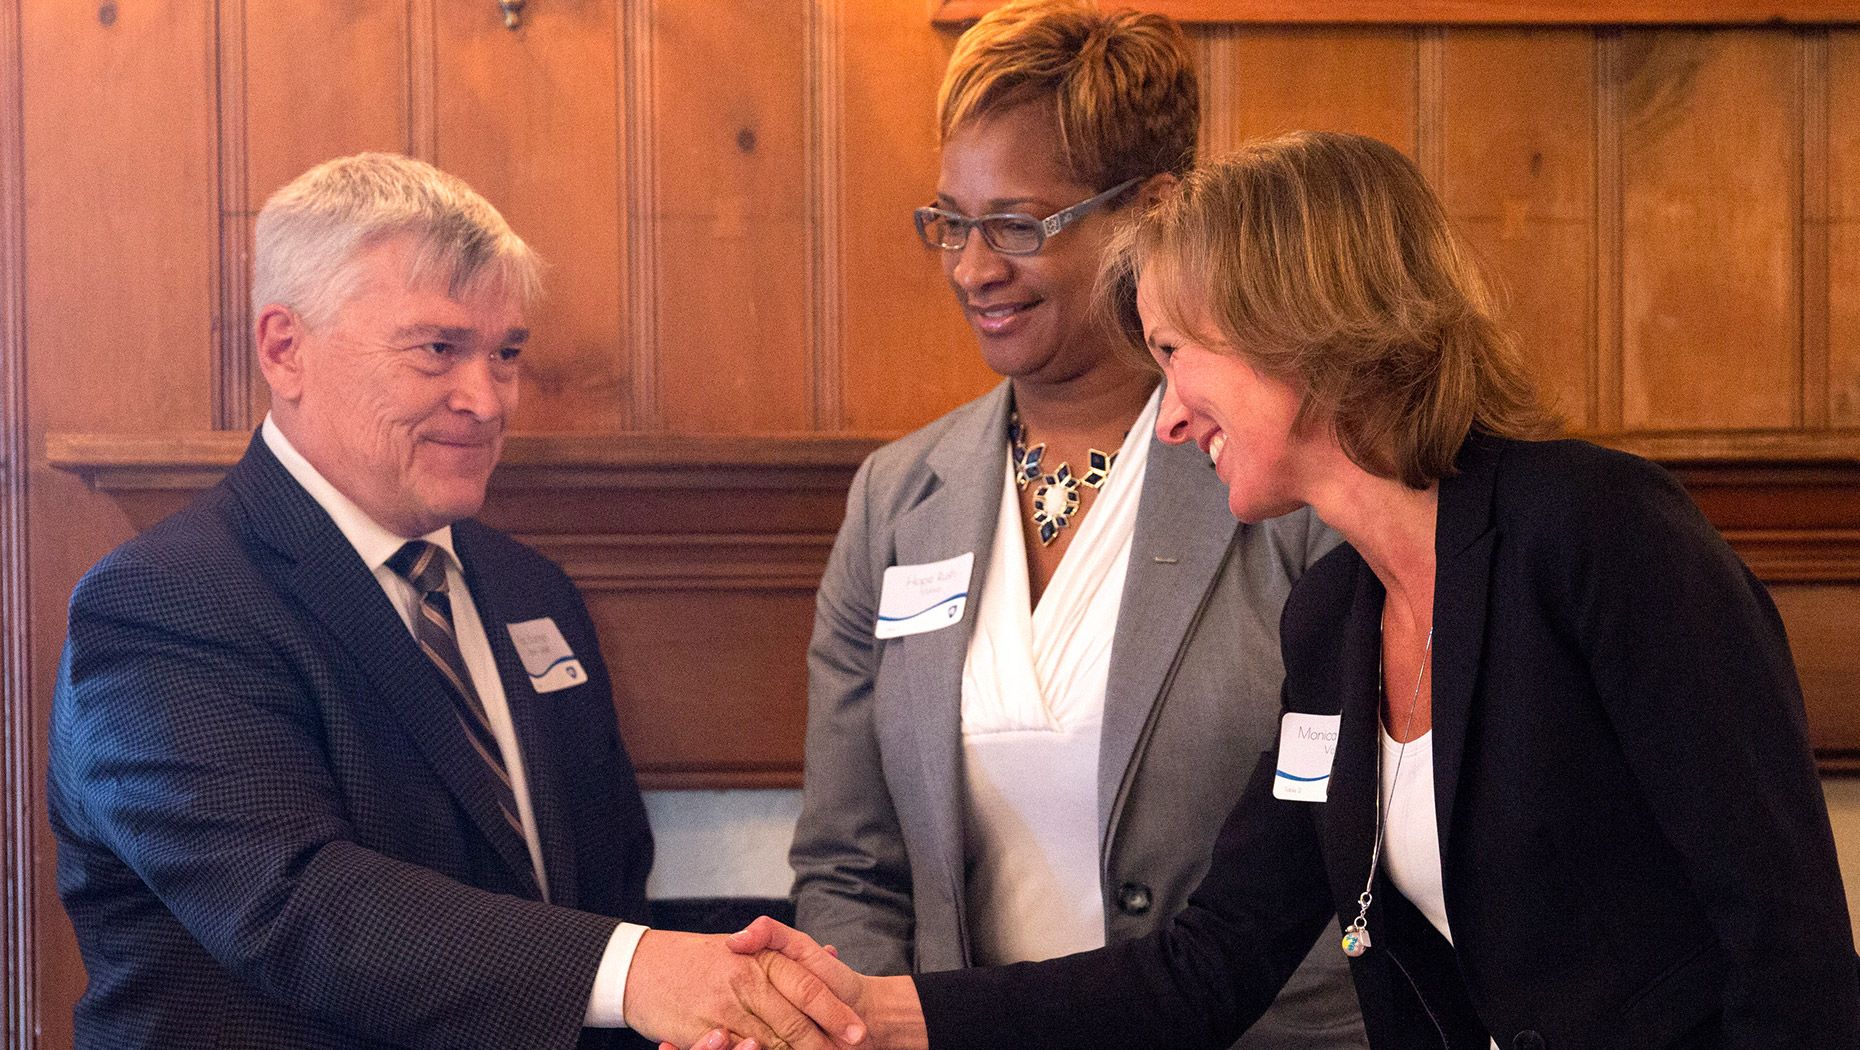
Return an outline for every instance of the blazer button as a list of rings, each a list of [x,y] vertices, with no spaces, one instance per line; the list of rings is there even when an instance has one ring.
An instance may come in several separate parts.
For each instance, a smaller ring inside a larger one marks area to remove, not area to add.
[[[1524,1030],[1516,1034],[1513,1040],[1513,1050],[1544,1050],[1545,1042],[1539,1033],[1534,1030]]]
[[[1139,883],[1124,883],[1119,890],[1118,900],[1120,909],[1128,915],[1141,915],[1150,910],[1152,903],[1152,891],[1147,885]]]

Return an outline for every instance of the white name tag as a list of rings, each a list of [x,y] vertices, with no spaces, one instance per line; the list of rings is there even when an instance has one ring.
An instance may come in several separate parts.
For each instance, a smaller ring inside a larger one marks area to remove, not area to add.
[[[946,560],[918,565],[894,566],[885,569],[877,620],[874,629],[875,638],[886,639],[938,630],[960,622],[965,608],[974,555],[970,552]]]
[[[539,693],[547,693],[580,684],[586,680],[586,672],[573,654],[557,626],[550,617],[507,624],[507,628],[532,687]]]
[[[1273,795],[1283,800],[1318,802],[1326,802],[1329,777],[1335,753],[1341,716],[1294,713],[1283,715]]]

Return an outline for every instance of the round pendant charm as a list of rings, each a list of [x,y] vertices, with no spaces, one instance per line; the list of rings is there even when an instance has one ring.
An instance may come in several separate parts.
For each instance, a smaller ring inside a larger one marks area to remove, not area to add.
[[[1354,958],[1362,956],[1370,946],[1370,939],[1366,928],[1353,928],[1344,931],[1341,941],[1341,948],[1347,956]]]

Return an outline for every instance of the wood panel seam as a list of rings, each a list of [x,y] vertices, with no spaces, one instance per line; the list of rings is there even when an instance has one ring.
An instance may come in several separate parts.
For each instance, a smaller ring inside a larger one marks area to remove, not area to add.
[[[658,276],[659,238],[657,171],[654,128],[656,97],[652,37],[655,0],[623,0],[625,9],[622,111],[626,122],[627,170],[625,300],[628,311],[628,352],[631,396],[629,430],[661,430],[664,425],[659,386]]]
[[[1826,428],[1830,421],[1830,359],[1829,324],[1832,305],[1830,282],[1830,77],[1829,38],[1825,28],[1801,32],[1799,46],[1801,72],[1799,96],[1801,133],[1800,138],[1799,212],[1797,226],[1798,285],[1801,303],[1800,336],[1801,403],[1799,423],[1806,428]]]
[[[248,341],[252,318],[249,225],[252,210],[249,198],[247,126],[246,5],[242,0],[225,0],[216,7],[216,129],[218,197],[217,215],[219,248],[215,277],[218,306],[212,366],[211,416],[213,428],[244,431],[252,428],[253,385],[252,348]]]
[[[1203,134],[1201,152],[1203,159],[1222,156],[1234,150],[1239,144],[1235,139],[1233,109],[1236,99],[1236,65],[1234,59],[1235,31],[1227,26],[1210,26],[1196,35],[1197,56],[1201,64],[1201,95]]]
[[[437,53],[437,0],[407,0],[408,24],[406,102],[407,154],[437,165]]]
[[[1623,366],[1623,167],[1621,153],[1621,79],[1622,37],[1619,29],[1598,30],[1595,39],[1595,114],[1593,254],[1592,276],[1594,312],[1590,319],[1592,364],[1589,418],[1602,430],[1621,429],[1625,420]]]
[[[1417,165],[1436,193],[1444,198],[1446,187],[1445,127],[1446,29],[1438,26],[1415,29],[1415,145]]]

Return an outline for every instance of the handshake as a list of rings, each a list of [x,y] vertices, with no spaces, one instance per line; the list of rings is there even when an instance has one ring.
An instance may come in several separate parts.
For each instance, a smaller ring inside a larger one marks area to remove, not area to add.
[[[642,1035],[662,1040],[660,1050],[915,1050],[928,1044],[914,983],[908,977],[866,978],[840,962],[832,948],[820,946],[804,934],[764,916],[739,933],[725,937],[652,930],[641,939],[627,983],[624,1007],[627,1024]],[[719,945],[729,954],[720,958]]]

